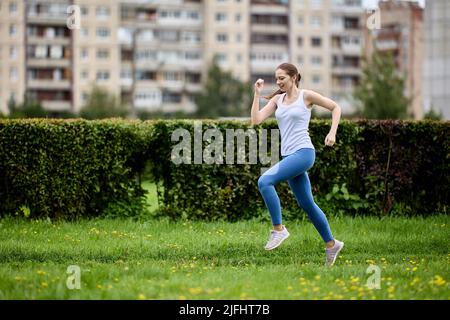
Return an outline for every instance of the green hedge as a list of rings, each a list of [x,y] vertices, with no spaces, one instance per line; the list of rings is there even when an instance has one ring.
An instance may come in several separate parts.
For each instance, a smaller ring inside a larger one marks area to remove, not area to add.
[[[108,208],[125,204],[138,211],[144,191],[140,186],[139,175],[143,170],[147,157],[149,139],[151,135],[151,126],[144,125],[140,122],[127,122],[116,119],[103,121],[30,119],[32,120],[0,120],[0,214],[21,214],[26,215],[71,218],[82,216],[96,216],[106,212]]]
[[[450,177],[449,172],[450,142],[450,122],[426,121],[341,121],[338,129],[336,145],[332,148],[324,146],[324,139],[331,126],[331,120],[312,120],[310,124],[310,134],[316,150],[316,161],[309,174],[316,202],[328,214],[369,215],[402,214],[408,215],[421,214],[425,215],[447,212],[449,204]],[[157,179],[163,181],[164,191],[161,200],[165,205],[162,214],[177,217],[236,220],[245,217],[250,217],[260,214],[265,208],[257,186],[261,165],[229,165],[185,164],[175,165],[170,158],[171,149],[180,142],[171,142],[171,135],[173,131],[182,127],[187,129],[194,138],[194,125],[192,121],[165,121],[156,123],[157,143],[154,147],[153,162],[158,164],[154,172]],[[276,120],[270,120],[258,126],[252,127],[246,123],[234,121],[202,121],[203,132],[209,128],[219,128],[225,137],[225,129],[277,129]],[[283,210],[295,216],[302,214],[287,183],[281,183],[277,188]],[[203,141],[203,149],[211,143]]]
[[[192,152],[196,146],[203,152],[211,143],[207,141],[194,141],[194,127],[196,122],[189,120],[128,121],[116,119],[99,121],[30,119],[32,120],[0,120],[0,215],[15,213],[37,217],[43,216],[68,218],[106,214],[136,215],[145,212],[144,192],[140,180],[146,168],[151,171],[154,180],[158,182],[159,196],[161,208],[159,214],[177,218],[233,220],[263,215],[269,217],[256,185],[262,168],[271,165],[253,164],[175,164],[170,157],[173,149],[181,142],[170,140],[174,131],[183,127],[190,133]],[[331,124],[331,120],[311,120],[309,133],[316,148],[316,161],[309,173],[315,199],[326,214],[374,215],[395,214],[431,214],[448,212],[450,183],[449,167],[450,149],[450,121],[341,121],[338,129],[336,145],[332,148],[323,145]],[[271,120],[254,127],[245,122],[203,120],[201,135],[209,128],[219,129],[224,139],[224,159],[227,154],[225,148],[226,130],[277,129],[276,121]],[[298,217],[304,214],[296,203],[287,183],[281,183],[277,188],[284,212]],[[232,152],[236,155],[236,147]]]

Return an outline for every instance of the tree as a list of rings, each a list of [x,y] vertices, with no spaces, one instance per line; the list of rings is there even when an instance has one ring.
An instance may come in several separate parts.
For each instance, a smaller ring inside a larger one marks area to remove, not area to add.
[[[441,120],[443,119],[443,115],[441,110],[435,110],[432,105],[429,111],[424,115],[424,119],[433,120]]]
[[[371,119],[404,119],[407,115],[407,107],[410,102],[408,98],[404,96],[404,79],[397,74],[394,60],[392,55],[378,52],[374,52],[369,62],[364,60],[363,74],[359,85],[355,88],[354,97],[362,103],[362,116]]]
[[[233,77],[231,72],[223,72],[218,65],[216,59],[214,59],[212,64],[208,71],[208,75],[206,81],[203,92],[195,97],[195,102],[198,108],[196,113],[197,117],[202,118],[232,117],[249,116],[250,112],[250,105],[252,97],[252,89],[250,83],[243,83]]]
[[[8,102],[9,116],[11,118],[30,118],[47,117],[47,113],[39,101],[31,98],[25,93],[23,103],[17,106],[15,99],[11,96]]]
[[[107,90],[94,85],[88,97],[87,103],[81,108],[80,112],[80,116],[83,118],[92,120],[94,119],[98,119],[114,117],[125,117],[128,115],[128,111],[125,106],[121,104],[120,100],[115,96],[110,94]]]

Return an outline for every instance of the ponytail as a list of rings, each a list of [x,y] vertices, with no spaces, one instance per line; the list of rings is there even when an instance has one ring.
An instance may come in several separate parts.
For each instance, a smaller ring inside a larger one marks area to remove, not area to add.
[[[268,100],[272,99],[273,97],[279,94],[283,93],[284,92],[280,89],[278,89],[278,90],[274,92],[270,95],[268,96],[263,97]]]

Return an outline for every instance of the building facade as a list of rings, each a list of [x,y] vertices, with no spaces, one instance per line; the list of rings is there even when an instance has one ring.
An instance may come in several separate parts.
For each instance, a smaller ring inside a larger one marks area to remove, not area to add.
[[[0,110],[6,114],[8,101],[12,96],[16,102],[21,102],[25,94],[41,101],[46,109],[56,112],[69,111],[77,113],[86,101],[94,84],[102,87],[119,97],[130,106],[135,113],[160,111],[169,113],[180,110],[187,112],[195,111],[194,95],[201,91],[208,69],[214,57],[223,69],[230,72],[239,80],[253,82],[260,77],[266,81],[265,94],[275,90],[275,67],[284,62],[294,62],[302,75],[302,86],[319,92],[336,100],[347,114],[354,111],[351,93],[360,76],[360,60],[363,54],[364,11],[360,0],[168,0],[162,1],[134,0],[1,0],[0,51]],[[68,29],[67,22],[70,15],[66,9],[73,4],[80,8],[81,24],[79,29]]]
[[[379,2],[381,28],[372,30],[366,29],[366,55],[368,59],[376,49],[381,52],[388,52],[393,55],[398,72],[404,78],[405,88],[405,94],[411,101],[409,106],[408,113],[414,119],[423,119],[423,98],[422,89],[423,85],[422,80],[423,76],[424,48],[423,7],[422,9],[417,2],[393,0]]]
[[[425,9],[425,47],[424,80],[424,98],[425,112],[432,108],[436,111],[441,112],[445,120],[450,120],[450,107],[449,103],[450,99],[450,34],[447,30],[450,30],[450,1],[444,0],[427,1]]]

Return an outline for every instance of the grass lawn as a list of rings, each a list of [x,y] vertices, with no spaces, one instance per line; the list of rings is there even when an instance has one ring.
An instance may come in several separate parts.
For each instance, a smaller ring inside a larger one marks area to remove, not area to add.
[[[318,234],[309,221],[285,222],[292,236],[278,248],[268,252],[263,249],[269,234],[270,224],[256,220],[233,223],[219,222],[209,223],[203,222],[155,220],[137,221],[117,219],[82,220],[75,222],[31,221],[7,218],[0,220],[0,299],[446,299],[450,299],[449,271],[450,261],[450,218],[441,215],[428,218],[329,218],[334,235],[345,242],[345,246],[335,265],[330,268],[324,266],[324,249]],[[80,267],[80,289],[69,289],[66,284],[70,264]],[[376,285],[376,273],[366,273],[372,264],[380,270],[380,289],[371,289],[366,285],[372,279]]]

